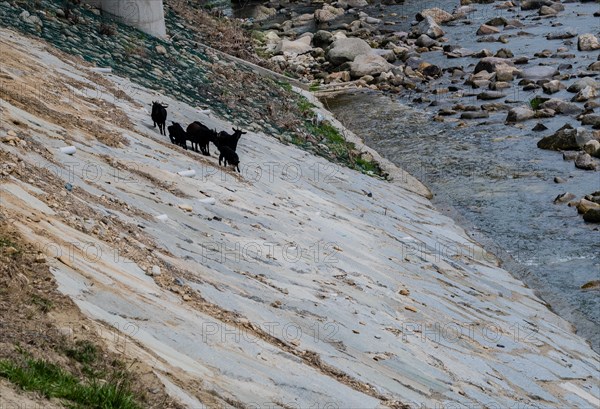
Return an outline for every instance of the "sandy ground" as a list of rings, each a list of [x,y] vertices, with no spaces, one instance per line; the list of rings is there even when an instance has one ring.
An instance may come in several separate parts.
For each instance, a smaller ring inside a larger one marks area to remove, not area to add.
[[[599,405],[599,358],[565,321],[552,313],[533,293],[506,271],[451,220],[436,211],[426,197],[428,191],[398,168],[389,183],[335,165],[263,134],[247,133],[238,144],[242,174],[220,167],[216,158],[181,150],[151,127],[148,104],[157,98],[169,104],[169,119],[186,124],[198,119],[213,128],[230,130],[232,126],[202,111],[138,87],[117,76],[92,74],[88,67],[40,44],[4,30],[0,31],[2,94],[0,210],[47,258],[61,291],[72,299],[87,317],[110,329],[99,333],[114,349],[149,365],[171,395],[190,408],[209,407],[433,407],[444,404],[460,407],[593,407]],[[62,153],[59,148],[72,145],[78,149],[73,157]],[[176,172],[193,169],[195,177],[182,177]]]

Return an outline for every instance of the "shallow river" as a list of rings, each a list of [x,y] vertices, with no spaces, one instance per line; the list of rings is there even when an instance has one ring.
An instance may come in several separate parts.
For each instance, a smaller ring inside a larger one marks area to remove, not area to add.
[[[436,207],[448,212],[469,230],[473,236],[503,260],[506,268],[532,288],[559,314],[574,324],[580,334],[590,340],[595,350],[600,352],[600,297],[597,291],[584,291],[579,288],[588,281],[600,279],[600,232],[597,225],[585,224],[574,208],[551,203],[557,195],[566,191],[574,193],[578,198],[600,189],[600,173],[575,169],[573,162],[563,161],[560,153],[537,149],[536,141],[567,123],[580,126],[573,117],[562,116],[543,120],[549,131],[531,132],[536,121],[528,121],[521,127],[505,126],[506,111],[496,114],[482,122],[470,121],[467,128],[459,128],[456,123],[439,123],[431,120],[434,110],[460,102],[464,104],[480,104],[473,98],[455,99],[439,98],[435,107],[410,102],[415,96],[392,97],[374,93],[356,93],[326,101],[329,107],[343,123],[363,137],[368,144],[426,184],[433,191]],[[497,15],[513,18],[512,14],[481,5],[470,17],[472,25],[459,25],[445,30],[450,44],[457,44],[474,50],[508,48],[517,56],[524,55],[532,57],[535,52],[565,46],[578,57],[566,61],[574,67],[563,72],[575,73],[597,58],[598,53],[578,53],[575,38],[572,45],[561,40],[547,41],[542,34],[571,27],[579,33],[600,31],[599,23],[592,15],[599,4],[565,4],[567,10],[561,14],[562,27],[552,28],[548,21],[523,20],[527,25],[524,30],[538,37],[511,37],[509,44],[493,43],[477,43],[473,34],[479,25]],[[414,14],[426,7],[445,5],[444,9],[451,11],[455,2],[420,2],[408,2],[402,6],[385,6],[382,18],[391,13],[410,16],[396,28],[407,30]],[[448,59],[438,52],[422,54],[423,59],[441,66],[468,66],[477,62],[474,58]],[[537,92],[524,92],[515,80],[513,89],[507,91],[507,99],[525,102],[532,98]],[[564,59],[532,59],[527,67],[541,63],[558,66],[565,63]],[[563,184],[554,184],[553,179],[556,175],[568,180]],[[573,95],[562,92],[554,95],[566,99]],[[520,12],[522,17],[536,12]],[[467,89],[461,82],[457,86]]]

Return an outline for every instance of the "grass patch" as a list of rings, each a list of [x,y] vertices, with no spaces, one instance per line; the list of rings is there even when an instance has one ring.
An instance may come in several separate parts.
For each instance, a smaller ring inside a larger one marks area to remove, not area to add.
[[[292,86],[289,82],[281,81],[276,81],[277,84],[287,92],[292,92]]]
[[[17,245],[10,240],[10,239],[2,237],[0,237],[0,247],[14,247]]]
[[[98,408],[141,409],[129,387],[128,379],[119,374],[107,380],[93,379],[81,383],[74,375],[54,364],[40,359],[25,358],[23,362],[7,359],[0,360],[0,375],[26,391],[36,391],[48,398],[54,398],[63,399],[71,403],[70,408]]]
[[[540,109],[541,104],[542,104],[549,99],[545,98],[544,98],[537,96],[530,100],[530,105],[533,110],[537,110]]]
[[[39,307],[42,312],[45,313],[49,312],[54,306],[54,304],[49,300],[43,297],[34,294],[31,298],[31,303]]]
[[[305,115],[312,112],[312,108],[315,108],[316,106],[303,97],[300,97],[297,104],[299,109],[301,113]]]
[[[321,85],[317,82],[314,82],[310,84],[309,89],[310,92],[314,92],[319,90]]]
[[[97,347],[89,341],[85,340],[78,340],[73,347],[67,348],[65,352],[67,356],[85,365],[90,365],[96,362],[99,356]]]

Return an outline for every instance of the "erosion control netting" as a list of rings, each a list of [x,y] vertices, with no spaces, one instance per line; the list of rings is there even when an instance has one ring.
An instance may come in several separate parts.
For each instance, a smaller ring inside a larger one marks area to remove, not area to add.
[[[379,167],[360,160],[360,152],[355,152],[353,144],[342,143],[336,138],[329,138],[327,132],[320,132],[310,125],[314,112],[303,109],[304,99],[292,92],[289,86],[258,75],[245,65],[228,61],[195,40],[198,32],[183,24],[184,20],[170,8],[166,8],[166,23],[171,42],[160,40],[105,16],[97,10],[85,6],[75,5],[68,0],[38,0],[34,2],[19,0],[12,2],[0,2],[0,19],[1,25],[44,39],[66,53],[77,56],[99,67],[111,67],[116,74],[126,77],[138,84],[194,106],[209,108],[219,116],[239,126],[256,131],[262,131],[283,141],[294,143],[329,159],[371,174],[381,174]]]

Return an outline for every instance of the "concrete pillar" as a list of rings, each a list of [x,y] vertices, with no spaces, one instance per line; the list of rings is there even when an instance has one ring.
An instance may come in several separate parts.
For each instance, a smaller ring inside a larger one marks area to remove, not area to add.
[[[103,13],[108,13],[121,21],[125,24],[135,27],[153,36],[162,38],[166,38],[166,30],[164,18],[163,0],[99,0]]]

